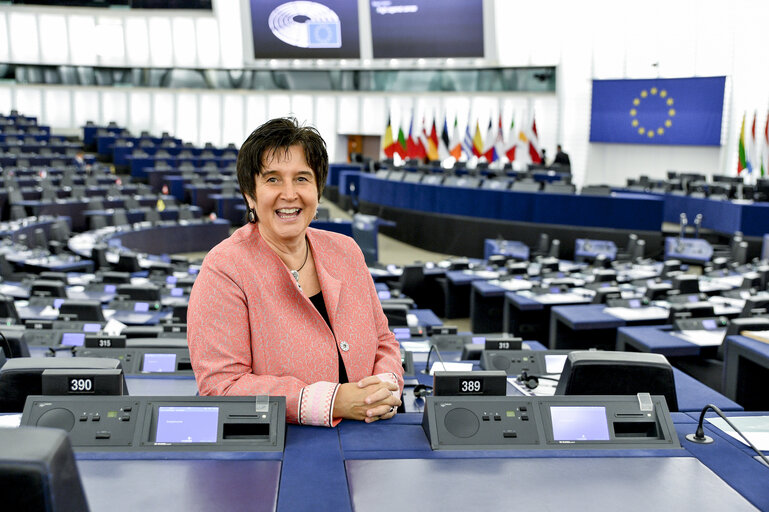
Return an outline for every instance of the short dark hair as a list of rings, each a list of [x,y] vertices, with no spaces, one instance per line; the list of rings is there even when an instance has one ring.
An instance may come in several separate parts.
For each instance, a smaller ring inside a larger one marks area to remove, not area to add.
[[[254,177],[260,175],[262,171],[262,161],[265,155],[283,150],[287,153],[291,146],[298,145],[302,147],[306,162],[314,172],[318,191],[318,198],[320,199],[328,173],[328,156],[325,142],[315,127],[307,126],[300,126],[295,118],[291,117],[273,119],[266,122],[253,131],[244,142],[239,151],[236,164],[238,182],[245,201],[248,196],[254,197],[255,191],[255,182]]]

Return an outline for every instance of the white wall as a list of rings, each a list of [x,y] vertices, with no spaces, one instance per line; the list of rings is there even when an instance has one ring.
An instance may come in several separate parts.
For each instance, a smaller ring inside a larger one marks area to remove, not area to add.
[[[753,111],[758,110],[758,126],[762,128],[769,110],[769,57],[765,35],[769,20],[769,3],[751,0],[736,0],[727,4],[713,0],[650,0],[642,2],[607,0],[515,2],[497,0],[495,4],[500,63],[504,65],[533,65],[554,64],[558,66],[558,126],[554,132],[538,122],[544,133],[543,144],[550,149],[559,140],[570,155],[577,183],[625,184],[626,178],[643,174],[664,179],[667,170],[736,174],[737,146],[742,115],[746,110],[752,123]],[[614,78],[667,78],[727,75],[721,148],[589,143],[591,80]]]
[[[262,119],[291,113],[318,126],[337,158],[343,158],[345,149],[335,141],[346,134],[382,135],[389,112],[395,125],[407,130],[410,116],[428,121],[458,118],[461,131],[469,118],[483,129],[502,112],[505,130],[514,114],[517,128],[529,124],[535,114],[541,142],[551,156],[559,141],[570,154],[577,183],[623,184],[627,178],[643,174],[663,178],[667,169],[735,174],[738,136],[743,113],[748,111],[748,125],[757,109],[759,132],[769,110],[769,54],[764,30],[769,24],[769,1],[735,0],[727,5],[715,0],[620,2],[613,0],[540,0],[536,2],[485,0],[486,18],[495,20],[496,45],[487,52],[497,58],[485,64],[508,66],[557,66],[557,94],[500,93],[496,94],[411,94],[164,90],[78,88],[69,86],[17,86],[0,83],[0,112],[15,108],[61,130],[75,130],[89,118],[98,122],[114,120],[134,130],[171,131],[192,142],[239,143]],[[27,7],[0,5],[0,62],[108,66],[242,68],[248,59],[243,50],[243,31],[248,13],[241,0],[215,0],[213,13],[173,11],[156,14],[129,10]],[[588,143],[592,78],[661,78],[728,75],[721,148],[617,145]]]

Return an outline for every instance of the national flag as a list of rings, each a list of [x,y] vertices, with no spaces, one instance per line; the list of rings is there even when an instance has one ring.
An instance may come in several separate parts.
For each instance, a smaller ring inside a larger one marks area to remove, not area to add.
[[[399,128],[397,144],[395,147],[394,153],[399,155],[401,159],[405,159],[407,154],[407,142],[402,128],[400,126]]]
[[[413,135],[413,113],[410,122],[408,136],[406,140],[406,158],[411,159],[415,159],[419,158],[419,148],[417,143]]]
[[[419,158],[424,159],[428,159],[430,146],[429,135],[426,129],[425,120],[423,116],[422,122],[422,126],[420,130],[417,143],[419,147]]]
[[[462,141],[459,130],[458,125],[457,117],[455,116],[454,124],[450,141],[448,145],[449,150],[449,154],[454,157],[457,161],[461,158],[462,154]]]
[[[514,162],[516,158],[516,150],[518,146],[518,140],[515,133],[515,115],[513,114],[507,140],[505,142],[505,154],[509,162]]]
[[[475,133],[472,140],[473,144],[472,145],[473,154],[477,157],[481,156],[483,152],[483,140],[480,131],[479,121],[477,119],[476,122]]]
[[[391,117],[388,115],[388,119],[382,145],[382,150],[386,157],[392,159],[394,155],[396,150],[395,146],[398,142],[393,139],[391,121]]]
[[[462,141],[462,151],[468,159],[474,155],[474,148],[473,137],[470,130],[470,121],[468,116],[468,121],[466,125],[466,129]]]
[[[428,160],[432,161],[436,161],[440,160],[439,143],[435,122],[435,117],[434,115],[430,132],[428,135],[428,141],[427,156]]]
[[[590,142],[714,146],[720,146],[725,82],[725,76],[676,79],[609,80],[593,80],[591,113]]]
[[[538,164],[542,163],[542,159],[539,146],[538,135],[535,118],[533,116],[532,121],[532,126],[528,138],[528,147],[529,155],[531,159],[532,163]]]
[[[755,155],[756,149],[756,123],[757,113],[758,112],[754,111],[754,117],[751,129],[751,134],[749,150],[747,148],[746,150],[747,167],[749,175],[752,173],[754,164],[757,162]]]
[[[444,125],[441,134],[440,138],[438,140],[438,150],[439,160],[443,161],[451,156],[449,151],[450,145],[450,137],[448,131],[447,119],[448,118],[444,117]]]
[[[494,143],[494,147],[496,155],[496,160],[501,160],[505,152],[504,132],[502,124],[502,117],[500,113],[498,120],[497,131],[496,137]]]
[[[741,126],[739,141],[738,146],[738,161],[737,174],[740,175],[742,171],[747,168],[746,152],[745,143],[745,114],[743,114],[743,118]]]
[[[495,161],[498,158],[495,150],[494,145],[496,137],[493,124],[490,118],[489,123],[487,130],[486,136],[483,143],[482,156],[485,157],[486,161],[490,163]]]
[[[768,111],[764,132],[764,140],[762,153],[762,158],[760,172],[760,176],[763,178],[769,170],[769,113]]]

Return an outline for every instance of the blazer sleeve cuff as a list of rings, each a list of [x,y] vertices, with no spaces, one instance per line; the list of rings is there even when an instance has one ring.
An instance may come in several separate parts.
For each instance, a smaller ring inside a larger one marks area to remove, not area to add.
[[[332,418],[333,405],[339,385],[338,383],[325,382],[321,381],[304,387],[301,392],[299,402],[299,411],[298,418],[300,424],[319,426],[334,426],[342,420]]]
[[[393,382],[398,387],[398,391],[394,391],[393,394],[400,399],[401,398],[402,390],[399,382],[395,374],[391,372],[386,372],[375,375],[382,381]]]

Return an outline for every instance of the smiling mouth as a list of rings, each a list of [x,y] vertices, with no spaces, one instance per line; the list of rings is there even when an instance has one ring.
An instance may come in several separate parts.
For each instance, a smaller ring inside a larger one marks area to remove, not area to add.
[[[276,213],[279,218],[288,220],[296,218],[300,215],[302,209],[298,208],[282,208],[276,210]]]

